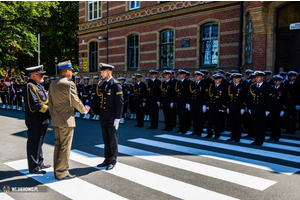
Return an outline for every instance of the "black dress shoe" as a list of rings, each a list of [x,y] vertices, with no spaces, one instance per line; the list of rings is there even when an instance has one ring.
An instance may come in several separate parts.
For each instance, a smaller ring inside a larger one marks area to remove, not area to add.
[[[152,129],[154,127],[151,126],[146,129]]]
[[[108,166],[107,164],[106,170],[110,170],[114,168],[115,166],[115,164],[109,164]]]
[[[46,169],[51,167],[51,165],[47,164],[46,165],[44,164],[42,165],[41,165],[40,169]]]
[[[58,180],[65,180],[72,179],[76,177],[76,175],[74,175],[68,174],[68,175],[61,179]]]
[[[252,135],[248,134],[244,137],[252,137]]]
[[[252,142],[251,145],[256,145],[256,142]]]
[[[97,165],[97,167],[104,167],[108,165],[108,162],[106,161],[103,162]]]
[[[217,139],[221,136],[214,136],[213,139]]]
[[[204,138],[212,138],[212,135],[207,134]]]
[[[165,131],[169,132],[173,130],[173,128],[169,128]]]
[[[188,132],[186,131],[182,131],[181,134],[186,134]]]
[[[167,131],[169,129],[165,128],[163,129],[161,130],[163,131]]]
[[[227,139],[227,141],[234,141],[232,140],[234,139],[231,138]]]
[[[158,128],[156,127],[152,127],[151,130],[156,130]]]
[[[29,173],[36,174],[45,174],[47,172],[43,170],[39,170],[37,171],[29,171]]]
[[[179,133],[183,131],[182,130],[179,130],[175,131],[175,133]]]

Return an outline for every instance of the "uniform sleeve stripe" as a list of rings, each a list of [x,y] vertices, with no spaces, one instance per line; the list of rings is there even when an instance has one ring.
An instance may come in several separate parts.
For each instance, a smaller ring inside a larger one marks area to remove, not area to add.
[[[115,95],[120,95],[124,92],[120,91],[115,93],[117,94]]]

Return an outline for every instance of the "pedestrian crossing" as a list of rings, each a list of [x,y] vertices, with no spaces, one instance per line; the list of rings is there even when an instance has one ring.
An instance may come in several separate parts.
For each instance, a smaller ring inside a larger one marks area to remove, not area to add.
[[[263,192],[270,189],[275,186],[279,181],[267,175],[260,175],[274,172],[283,176],[290,176],[300,171],[299,162],[300,164],[299,149],[294,140],[285,139],[280,143],[265,142],[262,148],[250,145],[251,141],[246,139],[241,139],[240,143],[228,142],[223,142],[230,137],[226,132],[217,140],[207,139],[183,135],[169,134],[159,134],[152,137],[144,137],[129,139],[120,143],[118,147],[119,153],[119,161],[114,169],[107,171],[102,168],[95,167],[103,161],[103,157],[77,149],[73,149],[70,154],[70,161],[99,170],[92,173],[102,173],[100,177],[103,176],[110,177],[118,182],[127,181],[128,185],[125,186],[129,192],[134,185],[139,185],[143,188],[149,188],[150,190],[146,192],[159,192],[156,199],[160,199],[159,194],[162,193],[176,199],[242,199],[238,195],[209,186],[216,184],[218,186],[226,185],[226,187],[245,192],[251,193],[251,191]],[[110,199],[131,199],[109,188],[104,188],[100,185],[94,182],[89,182],[87,178],[83,179],[79,177],[68,180],[59,181],[54,178],[53,168],[46,169],[47,173],[44,175],[35,175],[28,172],[26,159],[4,163],[8,166],[14,169],[57,192],[69,199]],[[155,170],[135,164],[136,162],[141,163],[150,163],[158,169],[164,168],[173,173],[162,173],[163,171]],[[104,146],[103,144],[93,146],[91,152],[103,152]],[[8,194],[0,193],[0,199],[13,199]],[[130,160],[136,159],[134,162],[122,162],[121,157],[126,157]],[[185,155],[192,156],[196,159],[188,159],[184,156],[175,156],[178,155]],[[249,169],[258,171],[258,173],[246,173],[251,170]],[[221,163],[225,163],[231,167],[223,167]],[[249,170],[235,170],[241,167]],[[181,174],[191,177],[181,178]]]

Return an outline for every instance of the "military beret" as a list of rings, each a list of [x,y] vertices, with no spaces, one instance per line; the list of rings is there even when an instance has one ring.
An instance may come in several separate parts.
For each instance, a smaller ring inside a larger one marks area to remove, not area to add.
[[[217,73],[213,75],[214,80],[215,79],[219,79],[224,77],[223,76],[221,73]]]
[[[159,72],[155,70],[149,70],[149,73],[152,74],[157,74]]]
[[[43,71],[43,65],[38,65],[40,66],[37,66],[26,68],[27,71],[29,71],[29,73],[35,72],[40,73],[44,73],[47,71]]]
[[[111,70],[115,67],[114,66],[104,63],[99,63],[99,71],[104,70]]]
[[[242,76],[242,74],[240,73],[232,73],[231,76],[231,78],[241,78]]]
[[[264,71],[265,75],[271,75],[273,73],[270,71]]]
[[[283,80],[283,77],[279,75],[274,75],[273,78],[275,80],[281,80],[279,81]]]
[[[194,71],[194,76],[197,75],[203,76],[204,75],[203,72],[199,71]]]
[[[264,76],[266,74],[264,72],[260,71],[256,71],[254,72],[256,76]]]
[[[58,63],[58,69],[60,70],[68,68],[72,68],[70,69],[75,70],[73,68],[70,60],[66,61],[65,61]]]
[[[288,74],[288,76],[298,76],[298,73],[294,71],[289,71]]]

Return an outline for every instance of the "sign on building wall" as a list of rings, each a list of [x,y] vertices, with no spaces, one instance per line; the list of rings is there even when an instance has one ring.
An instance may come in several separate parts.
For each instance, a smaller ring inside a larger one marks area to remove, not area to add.
[[[87,59],[84,59],[83,62],[83,71],[86,72],[88,71],[87,63]]]
[[[298,23],[294,23],[290,24],[290,30],[295,30],[300,29],[300,22]]]

